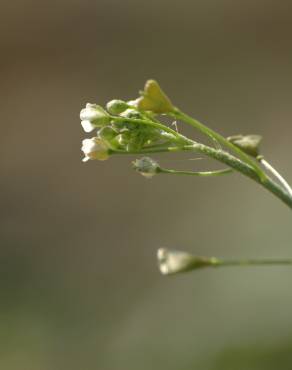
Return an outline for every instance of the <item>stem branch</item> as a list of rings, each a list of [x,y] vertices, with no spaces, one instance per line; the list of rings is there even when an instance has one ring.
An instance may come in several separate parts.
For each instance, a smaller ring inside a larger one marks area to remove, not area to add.
[[[170,115],[189,124],[197,129],[204,134],[213,139],[215,139],[221,144],[228,148],[238,155],[240,159],[250,165],[258,174],[263,181],[266,177],[265,174],[256,162],[255,162],[246,154],[239,148],[218,133],[214,131],[197,120],[189,116],[181,111],[176,107]]]
[[[292,259],[243,259],[229,260],[213,258],[211,260],[211,265],[215,267],[226,266],[255,266],[284,265],[292,265]]]
[[[205,177],[218,176],[232,173],[234,171],[231,169],[227,169],[212,171],[205,171],[201,172],[187,171],[179,170],[167,169],[159,167],[158,172],[161,173],[168,174],[183,175],[198,176]]]
[[[111,150],[112,154],[150,154],[161,152],[170,152],[191,151],[207,155],[207,156],[227,165],[233,169],[252,179],[267,189],[280,199],[292,209],[292,195],[276,183],[261,170],[245,153],[215,132],[216,138],[220,138],[220,142],[225,144],[233,149],[240,157],[240,159],[225,151],[220,149],[216,149],[200,143],[198,143],[180,134],[174,130],[162,124],[148,120],[131,118],[117,117],[112,118],[117,122],[126,122],[147,125],[162,130],[171,134],[175,137],[178,146],[164,146],[148,148],[146,147],[141,150],[133,151]],[[193,122],[192,118],[180,113],[178,117],[186,117]],[[203,125],[205,131],[210,130]]]
[[[290,195],[291,197],[292,195],[292,190],[289,184],[288,183],[278,171],[267,161],[262,157],[260,157],[259,160],[262,165],[269,171],[273,174],[275,178],[279,181]]]

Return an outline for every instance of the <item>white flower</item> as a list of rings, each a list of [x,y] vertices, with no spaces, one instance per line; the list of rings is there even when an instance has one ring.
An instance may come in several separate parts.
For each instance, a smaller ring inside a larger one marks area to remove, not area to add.
[[[89,132],[93,131],[96,127],[100,127],[110,122],[110,117],[106,111],[101,107],[97,105],[88,103],[87,105],[86,103],[86,108],[82,109],[80,113],[81,124],[85,132]]]
[[[96,159],[97,160],[104,160],[108,159],[109,155],[109,149],[107,144],[101,139],[97,137],[93,137],[95,138],[88,139],[84,139],[82,142],[82,146],[81,150],[82,150],[85,156],[83,160],[85,162],[91,159],[92,160]]]
[[[208,265],[212,265],[212,260],[209,260],[203,257],[197,257],[183,251],[169,250],[165,248],[161,248],[157,251],[157,255],[160,272],[164,275],[177,274],[175,273],[185,272],[190,270],[208,266]]]

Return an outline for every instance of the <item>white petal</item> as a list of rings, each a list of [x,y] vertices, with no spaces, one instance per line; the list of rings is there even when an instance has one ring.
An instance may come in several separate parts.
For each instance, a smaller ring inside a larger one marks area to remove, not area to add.
[[[86,106],[86,108],[81,110],[80,114],[80,118],[83,122],[83,120],[87,120],[91,121],[100,117],[100,112],[97,108],[96,105],[88,103]]]
[[[138,103],[138,99],[139,99],[138,97],[137,99],[128,101],[128,103],[127,101],[128,105],[135,107],[137,107]]]
[[[84,139],[82,142],[82,147],[81,149],[84,153],[86,158],[85,161],[89,160],[87,159],[92,159],[103,160],[107,159],[109,155],[108,152],[108,148],[107,144],[97,137],[94,137],[90,139]]]
[[[89,138],[82,140],[82,144],[83,146],[86,145],[92,141],[92,139],[87,139]]]
[[[96,145],[94,140],[92,139],[84,139],[82,142],[82,146],[81,150],[86,154],[87,154],[93,151]]]
[[[93,131],[95,128],[95,126],[90,122],[92,121],[86,120],[82,120],[81,123],[82,126],[84,131],[88,133]]]

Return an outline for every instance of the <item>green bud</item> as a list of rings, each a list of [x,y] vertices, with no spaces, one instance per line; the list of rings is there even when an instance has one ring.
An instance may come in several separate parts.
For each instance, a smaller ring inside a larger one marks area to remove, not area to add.
[[[168,275],[175,274],[192,270],[204,267],[211,266],[215,263],[212,258],[198,257],[182,251],[173,250],[169,250],[165,248],[160,248],[157,252],[157,256],[159,268],[160,272],[164,275]]]
[[[259,148],[262,137],[258,135],[237,135],[229,137],[226,139],[229,141],[242,150],[242,151],[251,156],[256,157],[259,155]]]
[[[101,128],[98,132],[99,137],[105,140],[110,141],[118,135],[118,131],[117,131],[113,128],[109,126],[104,126],[106,127]]]
[[[108,144],[111,149],[115,149],[119,146],[117,141],[116,138],[118,134],[118,131],[113,128],[109,126],[105,126],[98,131],[98,137],[100,138]]]
[[[147,178],[152,178],[155,174],[159,173],[160,166],[159,165],[156,161],[148,157],[143,157],[139,159],[137,159],[133,162],[133,166],[136,171],[137,171],[142,175]]]
[[[136,110],[132,108],[130,108],[126,110],[122,113],[121,114],[122,117],[129,118],[139,119],[143,118],[142,114]]]
[[[107,103],[106,107],[109,113],[114,115],[118,115],[123,112],[129,108],[129,105],[125,102],[124,101],[115,99]]]
[[[160,114],[167,113],[173,111],[173,106],[170,100],[167,96],[162,90],[159,85],[155,80],[148,80],[145,85],[144,90],[141,94],[142,95],[137,101],[137,106],[139,110],[147,111],[151,111],[155,113]]]

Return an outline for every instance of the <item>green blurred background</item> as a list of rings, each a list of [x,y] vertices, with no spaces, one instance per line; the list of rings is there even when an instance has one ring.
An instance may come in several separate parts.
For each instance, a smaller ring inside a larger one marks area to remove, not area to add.
[[[1,149],[0,350],[0,368],[4,370],[150,370],[202,370],[248,370],[292,369],[292,269],[287,267],[210,270],[169,278],[162,277],[158,272],[155,255],[158,247],[178,248],[199,254],[233,257],[291,257],[291,211],[279,201],[255,184],[239,175],[212,179],[203,179],[161,176],[148,181],[131,170],[132,157],[112,158],[105,162],[81,163],[80,144],[84,136],[79,121],[79,111],[87,102],[103,104],[113,98],[134,99],[147,78],[156,78],[177,105],[225,135],[255,133],[264,135],[263,153],[291,182],[292,90],[292,2],[282,1],[180,0],[125,1],[103,0],[15,0],[2,2],[0,15],[1,75]],[[210,169],[219,167],[208,160],[183,162],[181,156],[157,156],[164,166],[176,168]],[[196,138],[196,132],[186,128],[186,133]]]

